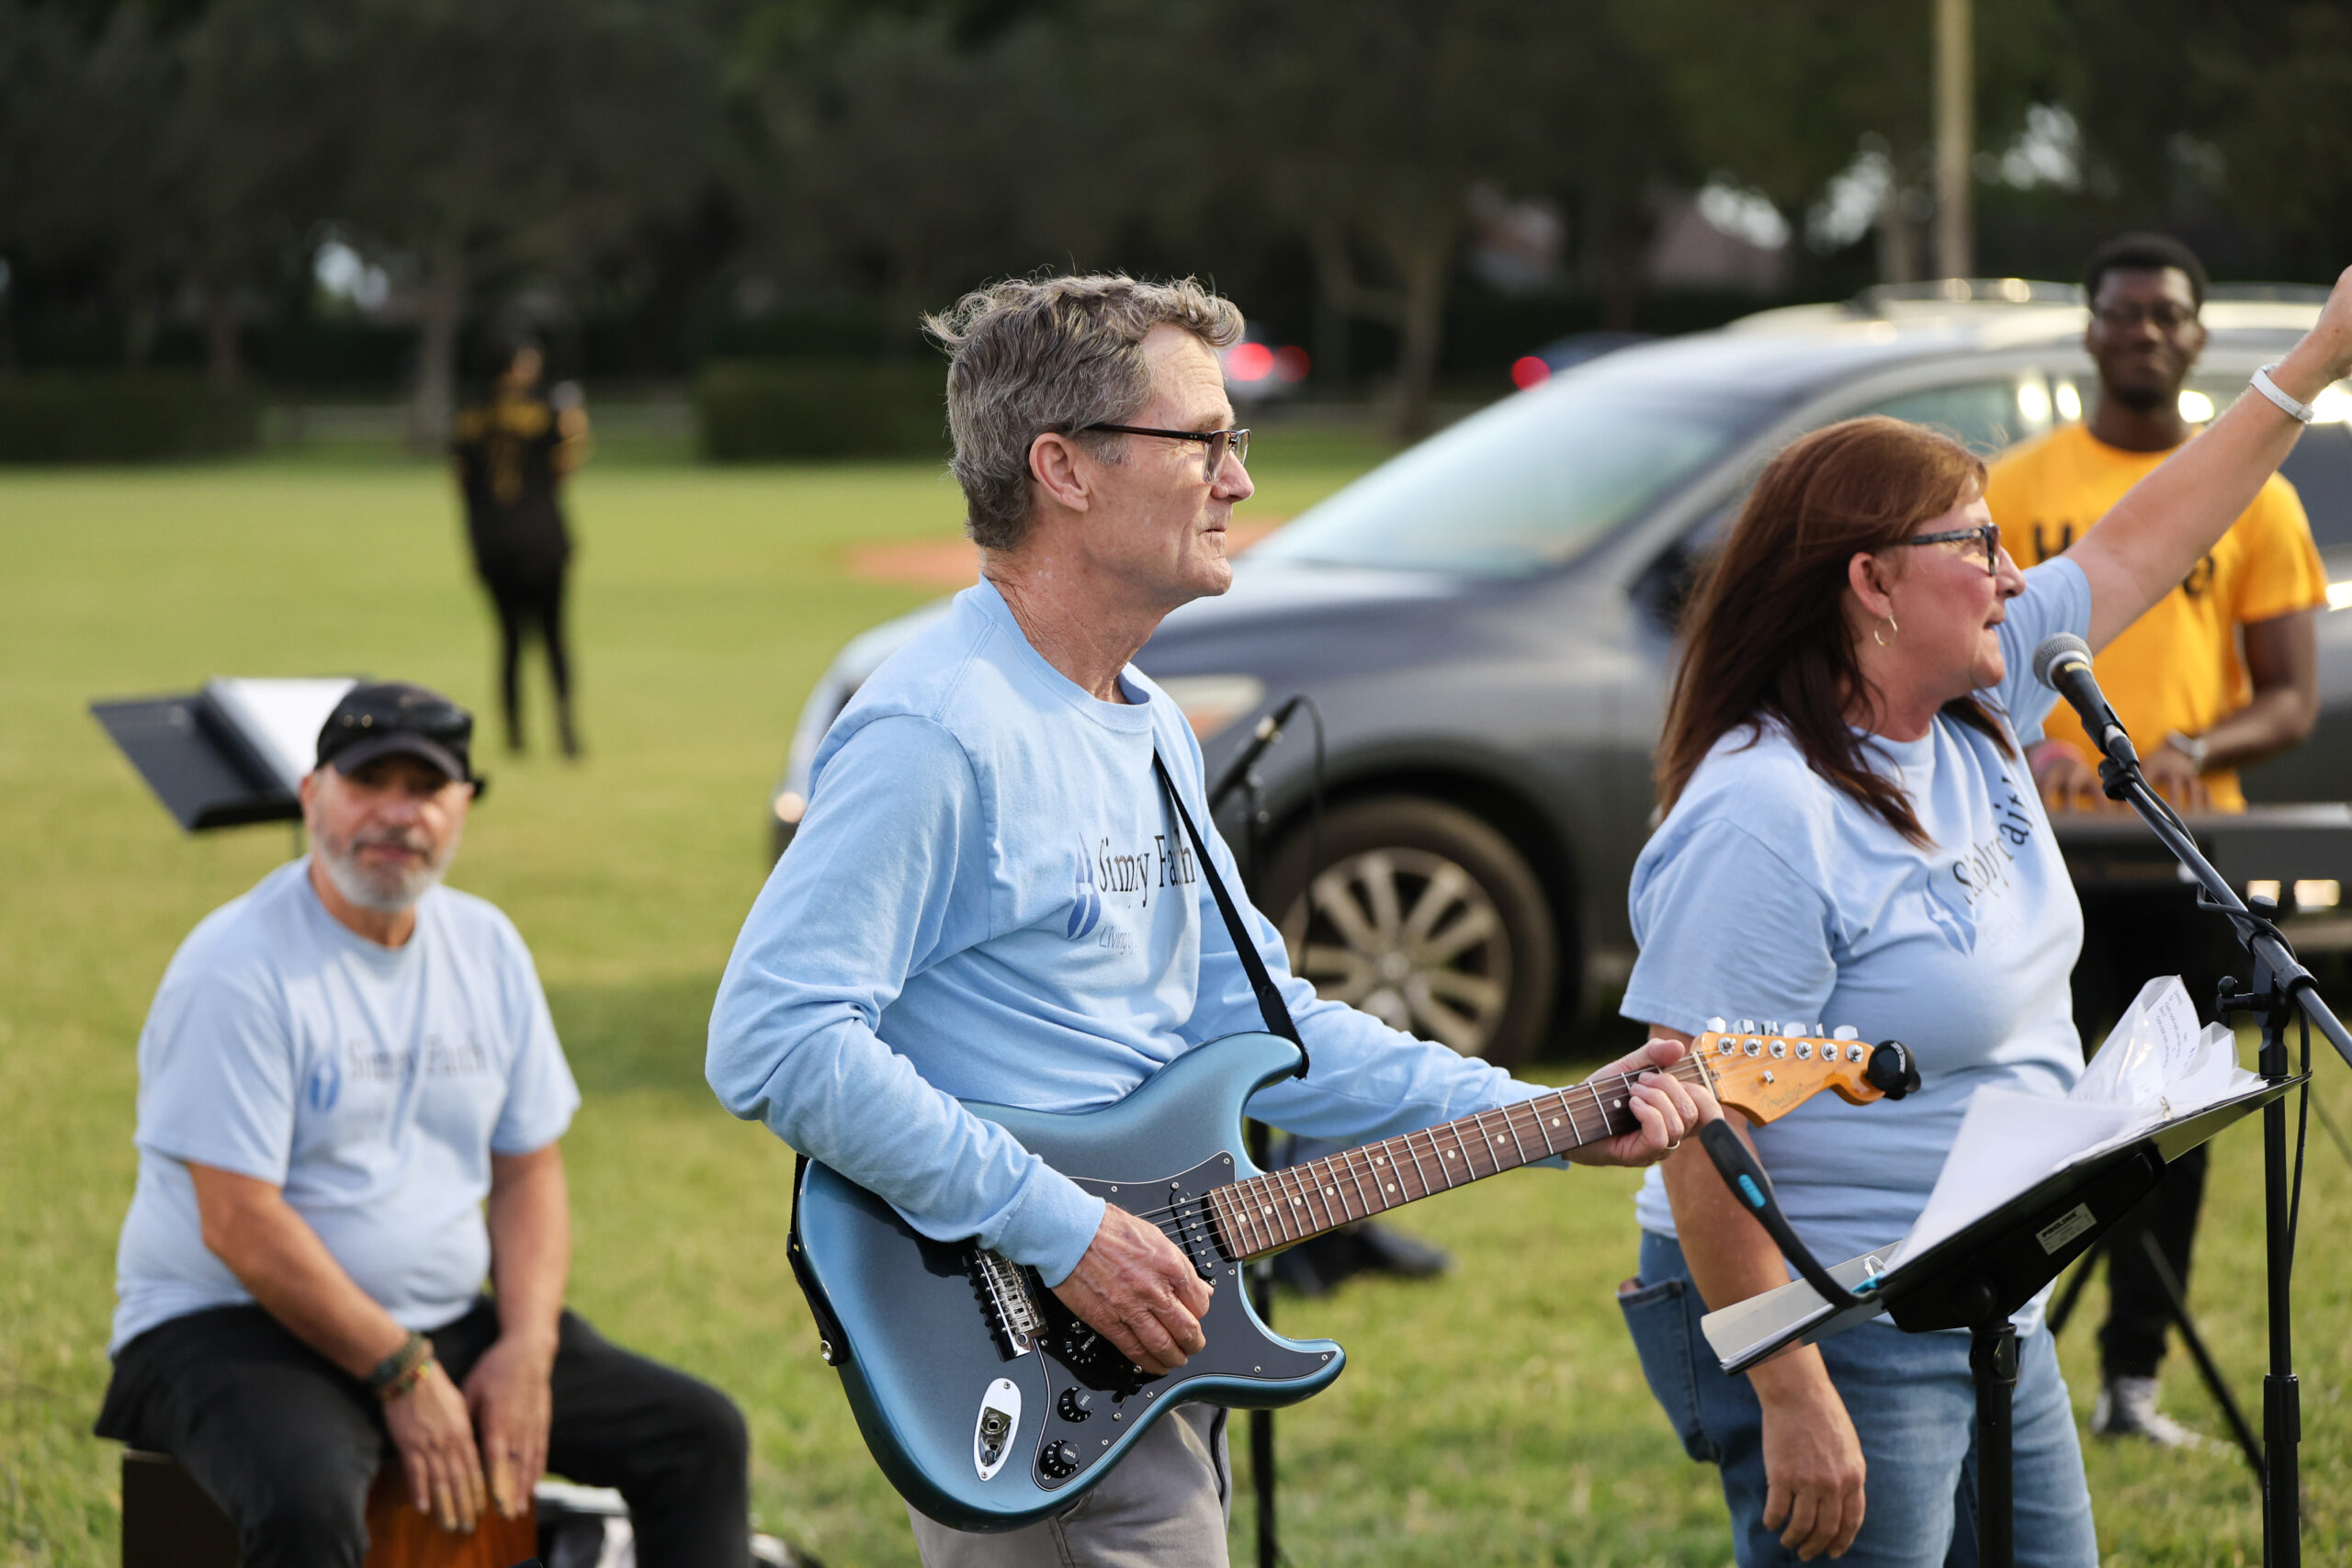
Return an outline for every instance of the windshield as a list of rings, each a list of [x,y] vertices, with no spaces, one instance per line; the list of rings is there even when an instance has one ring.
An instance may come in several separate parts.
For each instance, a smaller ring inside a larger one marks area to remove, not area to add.
[[[1564,563],[1687,481],[1771,413],[1764,404],[1704,399],[1650,381],[1634,386],[1598,372],[1512,398],[1402,454],[1278,530],[1250,553],[1263,558],[1492,576],[1520,576]]]

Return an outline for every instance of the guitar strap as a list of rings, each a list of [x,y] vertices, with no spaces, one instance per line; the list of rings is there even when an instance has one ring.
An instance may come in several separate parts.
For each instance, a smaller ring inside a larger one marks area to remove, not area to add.
[[[1190,840],[1257,1000],[1267,1032],[1289,1041],[1299,1049],[1299,1061],[1293,1076],[1304,1079],[1310,1066],[1307,1052],[1290,1013],[1214,863],[1209,850],[1182,801],[1155,746],[1153,766],[1160,784]]]
[[[1189,839],[1259,1005],[1267,1032],[1293,1043],[1300,1053],[1294,1077],[1306,1077],[1309,1066],[1308,1054],[1293,1019],[1210,855],[1209,850],[1155,747],[1153,760],[1155,773]],[[801,1239],[800,1200],[809,1163],[808,1156],[796,1152],[787,1244],[789,1263],[817,1325],[823,1359],[837,1367],[851,1354],[847,1340],[805,1255]]]

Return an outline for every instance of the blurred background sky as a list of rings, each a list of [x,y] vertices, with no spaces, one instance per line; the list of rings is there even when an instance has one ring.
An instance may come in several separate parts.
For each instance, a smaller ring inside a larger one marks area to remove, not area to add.
[[[1266,347],[1262,378],[1317,403],[1376,402],[1405,434],[1428,425],[1434,400],[1481,400],[1510,389],[1512,362],[1570,333],[1703,327],[1776,301],[1843,298],[1871,285],[1959,274],[2072,279],[2094,242],[2123,227],[2162,227],[2190,241],[2221,279],[2324,283],[2352,252],[2352,12],[2341,0],[0,0],[0,393],[22,399],[13,457],[153,420],[215,421],[181,442],[233,446],[257,438],[266,404],[397,403],[419,446],[434,446],[496,338],[527,326],[593,394],[683,389],[714,367],[768,373],[765,422],[821,421],[829,386],[879,429],[920,393],[911,441],[936,443],[936,375],[915,320],[985,277],[1046,265],[1200,274],[1242,302]],[[122,374],[180,413],[128,412]]]

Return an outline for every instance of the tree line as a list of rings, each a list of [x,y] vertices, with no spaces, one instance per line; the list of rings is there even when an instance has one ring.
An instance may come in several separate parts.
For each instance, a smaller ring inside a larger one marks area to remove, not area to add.
[[[382,313],[413,324],[419,428],[446,423],[467,325],[500,301],[552,297],[594,310],[684,287],[705,314],[780,299],[861,299],[903,328],[987,275],[1048,264],[1288,277],[1322,320],[1380,322],[1394,337],[1399,420],[1423,420],[1473,221],[1473,188],[1549,204],[1568,237],[1561,274],[1621,323],[1634,319],[1664,194],[1706,187],[1783,226],[1800,292],[1851,273],[1916,276],[1929,209],[1929,0],[1597,0],[1560,6],[1506,0],[1204,0],[1180,8],[1129,0],[0,0],[0,357],[21,300],[74,287],[119,315],[125,356],[142,358],[165,315],[198,321],[215,378],[238,377],[240,326],[261,305],[301,310],[319,247],[332,242],[379,271]],[[1990,212],[1978,261],[2068,267],[2087,238],[2122,224],[2205,225],[2245,269],[2323,277],[2352,247],[2352,10],[2336,0],[1975,0],[1976,168]]]

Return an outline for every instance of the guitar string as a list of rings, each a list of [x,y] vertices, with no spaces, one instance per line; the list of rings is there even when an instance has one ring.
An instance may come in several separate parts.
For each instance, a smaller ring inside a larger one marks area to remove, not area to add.
[[[1475,1122],[1490,1143],[1500,1145],[1501,1139],[1491,1134],[1485,1118],[1500,1114],[1504,1119],[1504,1130],[1512,1139],[1522,1166],[1538,1158],[1550,1157],[1564,1151],[1550,1146],[1551,1139],[1541,1131],[1542,1117],[1532,1108],[1546,1096],[1538,1096],[1503,1107],[1495,1108],[1456,1120]],[[1325,1210],[1325,1218],[1315,1226],[1317,1231],[1336,1227],[1357,1216],[1340,1219],[1331,1217],[1334,1212],[1329,1202],[1330,1196],[1340,1195],[1336,1187],[1318,1192],[1306,1186],[1301,1173],[1306,1167],[1286,1167],[1273,1172],[1265,1173],[1252,1181],[1233,1183],[1216,1190],[1233,1191],[1242,1187],[1274,1182],[1279,1190],[1284,1182],[1289,1184],[1290,1208],[1303,1209],[1309,1221],[1313,1220],[1315,1209],[1319,1206]],[[1385,1147],[1388,1144],[1403,1142],[1411,1154],[1410,1140],[1416,1134],[1408,1134],[1381,1143],[1351,1149],[1309,1164],[1323,1166],[1327,1173],[1336,1176],[1343,1172],[1350,1184],[1356,1186],[1366,1213],[1375,1213],[1397,1205],[1382,1203],[1374,1207],[1373,1200],[1362,1190],[1361,1173],[1355,1163],[1359,1158],[1367,1157],[1371,1149]],[[1554,1092],[1569,1116],[1572,1128],[1577,1128],[1577,1136],[1573,1147],[1592,1140],[1583,1140],[1570,1097],[1580,1092],[1591,1098],[1606,1127],[1607,1109],[1600,1104],[1600,1086],[1609,1080],[1594,1079]],[[1522,1114],[1533,1114],[1537,1126],[1532,1129],[1547,1146],[1544,1156],[1527,1156],[1523,1144],[1520,1142],[1514,1119]],[[1461,1137],[1456,1123],[1446,1123],[1435,1128],[1419,1130],[1419,1135],[1429,1136],[1431,1147],[1435,1149],[1434,1133],[1441,1130],[1454,1130],[1457,1144],[1465,1166],[1471,1168],[1472,1179],[1481,1179],[1475,1172],[1475,1164],[1470,1160],[1467,1145]],[[1189,1201],[1182,1205],[1170,1205],[1155,1210],[1139,1212],[1137,1217],[1156,1222],[1200,1207]],[[1686,1083],[1704,1083],[1704,1077],[1683,1071],[1687,1067],[1695,1067],[1695,1063],[1687,1059],[1668,1071]],[[1611,1087],[1620,1091],[1619,1102],[1622,1106],[1623,1089],[1636,1081],[1636,1075],[1618,1075]],[[1426,1171],[1419,1171],[1419,1155],[1414,1154],[1417,1173],[1422,1179],[1424,1190],[1420,1196],[1433,1195],[1439,1189],[1428,1183]],[[1188,1223],[1214,1229],[1214,1216],[1204,1215],[1203,1219]],[[1253,1216],[1243,1213],[1239,1217],[1252,1221],[1263,1231],[1263,1214]],[[1498,1174],[1505,1169],[1517,1168],[1498,1163],[1486,1175]],[[1449,1179],[1446,1190],[1457,1184]],[[1345,1162],[1336,1168],[1332,1162]]]
[[[1614,1088],[1622,1103],[1624,1090],[1638,1082],[1639,1074],[1618,1074],[1612,1079],[1594,1078],[1554,1091],[1550,1096],[1539,1096],[1480,1112],[1431,1127],[1419,1130],[1420,1134],[1430,1136],[1431,1146],[1435,1147],[1434,1133],[1453,1130],[1465,1167],[1472,1167],[1470,1179],[1478,1179],[1458,1129],[1462,1121],[1475,1122],[1485,1132],[1484,1117],[1499,1113],[1506,1118],[1506,1131],[1510,1129],[1510,1117],[1546,1098],[1556,1097],[1567,1111],[1573,1127],[1581,1132],[1576,1122],[1574,1105],[1569,1103],[1570,1097],[1581,1091],[1593,1100],[1595,1109],[1600,1111],[1604,1135],[1607,1125],[1607,1110],[1600,1102],[1600,1088],[1605,1082]],[[1205,1234],[1205,1239],[1216,1240],[1217,1227],[1215,1217],[1207,1213],[1205,1191],[1202,1199],[1136,1213],[1136,1217],[1146,1220],[1173,1237],[1189,1235],[1195,1229]],[[1295,1184],[1291,1207],[1305,1205],[1306,1216],[1312,1220],[1314,1204],[1308,1200],[1324,1196],[1297,1184],[1301,1180],[1296,1173],[1304,1168],[1286,1167],[1244,1182],[1231,1183],[1221,1189],[1210,1189],[1209,1191],[1236,1190],[1245,1186],[1255,1186],[1274,1180],[1278,1189],[1283,1179]],[[1688,1056],[1663,1071],[1690,1085],[1703,1085],[1711,1077],[1700,1057]],[[1323,1204],[1327,1218],[1307,1234],[1318,1234],[1348,1223],[1353,1218],[1336,1220],[1329,1218],[1330,1207],[1328,1201]],[[1374,1145],[1351,1149],[1309,1164],[1329,1165],[1331,1160],[1351,1159],[1370,1148],[1383,1145]],[[1253,1216],[1243,1213],[1238,1217],[1254,1224],[1264,1231],[1263,1215]],[[1420,1197],[1430,1196],[1441,1190],[1428,1185],[1426,1174],[1422,1173],[1423,1190]],[[1516,1167],[1506,1167],[1498,1163],[1485,1175],[1490,1176]],[[1396,1139],[1383,1140],[1383,1144],[1409,1140],[1415,1134],[1408,1133]],[[1580,1147],[1598,1139],[1579,1138],[1570,1147]],[[1171,1233],[1164,1221],[1173,1218],[1177,1221],[1178,1229]],[[1534,1162],[1521,1148],[1521,1165]],[[1184,1217],[1189,1211],[1198,1211],[1201,1217],[1195,1220]],[[1555,1149],[1535,1158],[1550,1157],[1564,1151]],[[1394,1204],[1384,1204],[1378,1209],[1368,1209],[1366,1213],[1381,1212]],[[1443,1190],[1449,1190],[1457,1184],[1449,1180]],[[1278,1216],[1283,1212],[1278,1207],[1275,1212]]]

